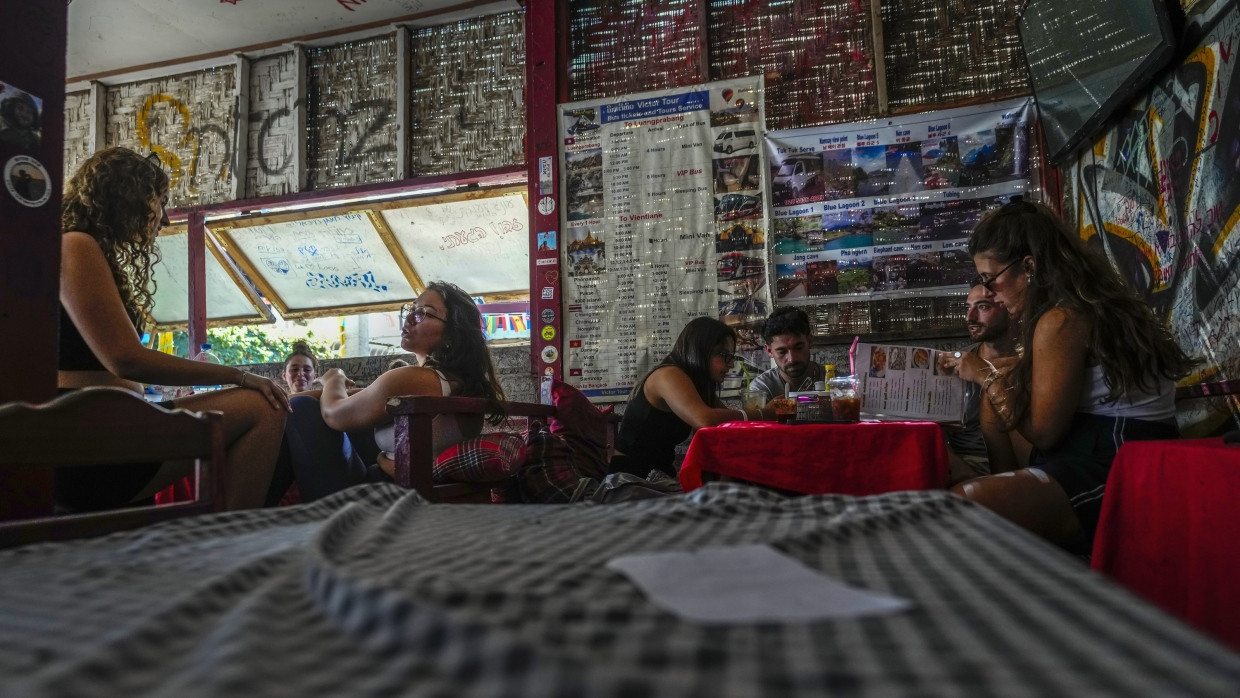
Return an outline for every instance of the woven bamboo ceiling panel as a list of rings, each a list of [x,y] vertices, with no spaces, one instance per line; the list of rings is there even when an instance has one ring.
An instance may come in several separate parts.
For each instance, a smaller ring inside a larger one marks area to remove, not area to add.
[[[766,73],[765,116],[770,130],[853,121],[877,115],[871,15],[868,0],[712,0],[709,5],[710,72],[713,80]]]
[[[524,164],[525,103],[523,98],[525,59],[523,12],[512,12],[416,30],[411,35],[411,109],[410,160],[413,176],[454,173]]]
[[[570,6],[570,94],[573,101],[605,97],[657,89],[665,89],[705,82],[700,40],[703,20],[703,0],[575,0]]]
[[[1017,27],[1017,8],[1024,3],[1020,0],[882,0],[888,104],[894,110],[913,111],[973,100],[986,101],[1029,92],[1028,77]]]

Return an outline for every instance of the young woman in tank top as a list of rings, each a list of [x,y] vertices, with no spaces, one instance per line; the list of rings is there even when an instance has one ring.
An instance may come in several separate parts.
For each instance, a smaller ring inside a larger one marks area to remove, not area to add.
[[[339,368],[331,368],[321,376],[322,390],[295,395],[287,435],[294,473],[304,500],[309,501],[371,479],[382,478],[374,466],[391,477],[394,446],[394,426],[386,410],[387,399],[398,396],[443,396],[454,395],[486,398],[493,406],[487,420],[497,424],[504,416],[499,402],[505,399],[486,343],[480,311],[467,293],[451,283],[434,282],[411,304],[402,309],[401,347],[415,356],[419,365],[398,367],[381,374],[375,381],[361,390],[349,391],[352,383]],[[435,452],[481,433],[483,416],[440,416],[432,422]],[[373,427],[375,441],[381,451],[377,464],[366,463],[341,432]]]
[[[681,332],[667,357],[638,382],[631,393],[617,435],[616,452],[609,467],[610,472],[625,472],[645,478],[654,468],[674,477],[675,447],[699,428],[748,418],[743,411],[724,407],[718,397],[719,386],[735,361],[737,334],[731,327],[714,318],[702,317],[691,320]]]
[[[126,148],[114,147],[97,152],[84,162],[66,185],[62,206],[61,329],[59,388],[63,391],[106,385],[142,393],[142,383],[176,386],[234,384],[240,387],[192,395],[163,405],[178,408],[222,411],[229,469],[225,506],[232,509],[263,506],[277,457],[288,404],[284,390],[270,380],[230,366],[187,360],[144,347],[140,338],[155,289],[151,270],[158,257],[156,236],[167,220],[169,180],[156,157],[143,157]],[[61,469],[57,475],[57,499],[72,510],[107,509],[143,500],[188,474],[188,464],[154,464]]]
[[[953,491],[982,504],[1026,528],[1070,549],[1086,551],[1095,529],[1111,461],[1125,439],[1175,438],[1174,380],[1187,372],[1192,363],[1151,311],[1099,253],[1089,247],[1046,206],[1017,200],[984,217],[972,234],[968,245],[982,283],[1018,324],[1023,352],[1007,361],[987,362],[972,354],[963,354],[957,367],[962,377],[983,387],[982,422],[994,474],[955,485]],[[1019,437],[1034,447],[1027,463],[1020,462],[1011,443]]]

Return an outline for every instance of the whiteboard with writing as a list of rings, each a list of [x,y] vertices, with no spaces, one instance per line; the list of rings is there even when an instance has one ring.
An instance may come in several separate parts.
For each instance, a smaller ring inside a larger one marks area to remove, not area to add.
[[[529,290],[529,251],[528,212],[524,196],[518,192],[499,196],[463,201],[429,204],[383,211],[383,216],[402,250],[423,281],[445,280],[456,284],[472,295]]]
[[[411,299],[415,296],[412,286],[366,213],[351,212],[333,216],[241,227],[219,232],[234,257],[240,255],[260,286],[283,315],[294,317],[321,310],[344,309],[359,310],[371,307],[391,306]]]
[[[187,324],[189,319],[188,234],[183,230],[166,232],[159,237],[157,243],[161,258],[153,267],[153,278],[156,284],[156,291],[150,311],[151,316],[160,328]],[[208,322],[213,325],[257,323],[274,321],[269,314],[261,310],[261,303],[252,292],[242,289],[225,268],[209,239],[207,245],[209,252],[206,256],[206,308]]]

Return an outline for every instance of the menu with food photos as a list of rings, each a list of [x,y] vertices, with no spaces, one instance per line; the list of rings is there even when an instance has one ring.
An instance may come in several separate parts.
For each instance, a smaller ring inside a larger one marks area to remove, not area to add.
[[[862,343],[857,345],[855,365],[861,398],[861,417],[872,419],[911,419],[941,422],[961,422],[964,410],[964,382],[956,376],[942,373],[938,367],[937,350],[903,345],[871,344]]]

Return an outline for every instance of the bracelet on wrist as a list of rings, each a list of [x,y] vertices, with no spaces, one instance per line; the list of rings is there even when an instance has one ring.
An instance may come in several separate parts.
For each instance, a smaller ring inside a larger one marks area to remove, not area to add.
[[[987,390],[996,380],[1002,377],[1003,373],[992,365],[990,368],[990,372],[983,380],[982,384],[983,390]]]

